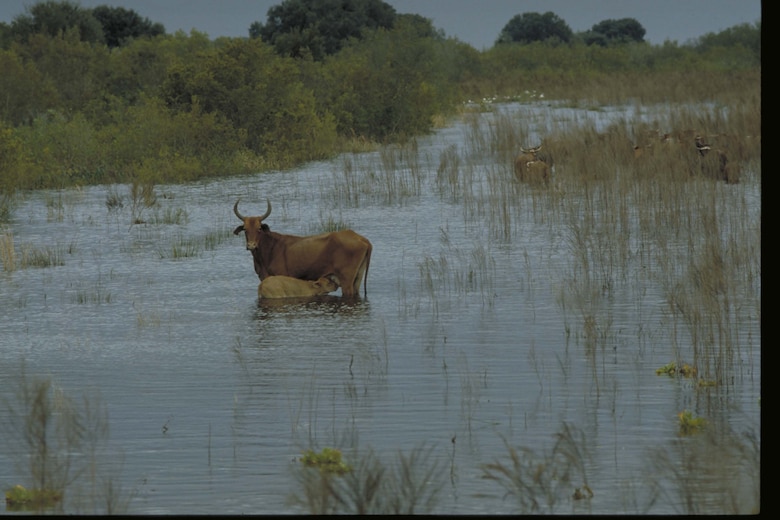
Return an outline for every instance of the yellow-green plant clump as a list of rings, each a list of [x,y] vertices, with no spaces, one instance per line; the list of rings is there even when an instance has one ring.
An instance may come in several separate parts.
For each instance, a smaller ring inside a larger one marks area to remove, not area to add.
[[[680,435],[686,436],[698,433],[706,424],[706,420],[701,417],[695,417],[691,411],[685,410],[678,413]]]
[[[340,450],[331,448],[324,448],[319,454],[312,450],[305,452],[301,460],[305,466],[318,468],[322,472],[328,474],[333,474],[342,475],[351,472],[353,468],[342,461],[342,455]]]
[[[17,485],[5,492],[6,500],[6,506],[9,511],[34,511],[53,507],[62,500],[62,493],[58,491],[43,489],[28,489],[20,485]]]
[[[671,362],[666,365],[657,369],[655,374],[659,375],[666,374],[671,376],[677,374],[687,378],[694,377],[697,373],[696,367],[691,367],[689,364],[685,363],[681,366],[679,368],[675,362]]]

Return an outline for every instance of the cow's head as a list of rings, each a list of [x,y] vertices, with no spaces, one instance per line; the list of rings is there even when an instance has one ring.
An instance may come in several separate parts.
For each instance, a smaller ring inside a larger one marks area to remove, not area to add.
[[[267,210],[262,216],[243,216],[238,210],[239,198],[234,205],[234,214],[242,221],[242,225],[238,226],[233,233],[237,235],[242,231],[245,233],[247,250],[255,250],[259,246],[260,238],[260,233],[269,229],[267,225],[262,222],[271,214],[271,204],[269,199],[267,202]]]
[[[541,144],[536,147],[526,149],[521,146],[520,148],[522,153],[536,156],[537,152],[538,154],[542,147],[542,145]]]

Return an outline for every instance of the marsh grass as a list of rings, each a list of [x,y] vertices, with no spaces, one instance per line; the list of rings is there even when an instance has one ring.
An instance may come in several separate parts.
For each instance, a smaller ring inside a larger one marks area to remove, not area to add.
[[[202,238],[203,249],[209,251],[216,250],[219,246],[227,241],[232,237],[232,233],[223,229],[219,229],[205,233]]]
[[[106,196],[105,204],[107,209],[109,213],[114,212],[121,210],[124,206],[124,200],[120,193],[119,193],[114,185],[113,185],[108,188]]]
[[[2,263],[3,269],[4,271],[9,272],[14,271],[17,266],[17,262],[14,244],[13,232],[9,230],[3,230],[0,234],[0,263]]]
[[[483,304],[490,305],[494,304],[495,294],[494,282],[496,271],[496,263],[492,252],[485,245],[477,244],[469,251],[448,245],[436,256],[424,255],[418,263],[420,285],[423,291],[434,300],[439,297],[448,296],[453,293],[463,296],[479,294]]]
[[[574,426],[564,423],[560,431],[555,434],[552,447],[548,450],[538,450],[528,447],[513,447],[507,439],[503,439],[507,454],[507,458],[500,458],[491,463],[482,465],[483,478],[497,482],[506,492],[505,496],[515,498],[519,514],[560,514],[563,506],[570,504],[573,497],[578,501],[585,498],[584,508],[588,510],[587,502],[595,494],[588,481],[587,470],[589,459],[587,441],[583,432]],[[598,487],[594,483],[595,489],[598,494]]]
[[[133,181],[130,186],[131,225],[144,223],[146,222],[143,217],[143,213],[145,209],[151,208],[157,205],[157,196],[155,192],[155,184],[151,181]]]
[[[4,447],[11,458],[17,461],[20,476],[27,485],[17,484],[18,487],[35,491],[36,496],[58,497],[64,500],[33,501],[27,504],[36,513],[53,507],[55,512],[62,512],[65,499],[81,503],[86,511],[99,514],[104,504],[107,511],[119,512],[120,496],[116,493],[111,496],[101,496],[100,482],[114,482],[114,478],[104,476],[100,462],[100,457],[108,438],[108,421],[106,409],[99,398],[84,396],[80,401],[73,399],[50,379],[27,375],[23,362],[13,393],[0,396],[5,409],[2,425]],[[89,494],[82,495],[87,489]]]
[[[52,246],[36,247],[29,244],[22,244],[20,248],[20,260],[19,264],[21,268],[44,268],[57,266],[61,266],[65,264],[65,255],[74,251],[74,243],[69,246],[58,245]]]
[[[111,292],[106,290],[98,281],[91,289],[78,288],[71,297],[71,302],[79,304],[110,304],[113,300]]]
[[[14,197],[13,193],[2,192],[0,195],[0,223],[9,222],[11,218],[15,203]]]
[[[161,259],[168,259],[179,260],[199,256],[203,245],[207,243],[205,238],[201,239],[188,237],[179,234],[173,241],[169,248],[163,247],[158,247],[158,254]]]
[[[425,177],[425,169],[421,163],[416,140],[411,140],[404,144],[384,146],[377,153],[367,154],[343,154],[340,159],[340,166],[333,169],[330,186],[321,188],[326,195],[340,205],[357,206],[365,201],[371,201],[386,204],[396,204],[410,197],[416,197],[421,194],[423,181]]]
[[[761,454],[760,439],[754,431],[736,432],[728,426],[707,428],[697,435],[679,437],[669,445],[652,449],[647,456],[650,464],[643,480],[650,492],[649,503],[660,502],[671,507],[679,514],[689,515],[708,514],[757,514],[761,512]]]
[[[509,242],[516,239],[520,218],[549,227],[551,243],[565,243],[569,261],[561,266],[558,301],[565,311],[575,310],[587,352],[602,350],[614,334],[610,303],[615,294],[634,290],[641,308],[643,299],[660,291],[668,303],[672,338],[678,359],[690,359],[706,381],[723,381],[735,373],[741,347],[747,339],[739,333],[743,320],[755,320],[760,313],[760,221],[754,208],[756,185],[760,180],[761,123],[759,98],[748,95],[732,105],[702,104],[679,105],[674,108],[638,106],[634,117],[616,119],[599,130],[593,123],[559,122],[541,112],[548,121],[540,122],[522,108],[513,115],[498,113],[485,123],[483,113],[468,114],[466,142],[460,148],[450,147],[440,153],[435,187],[443,199],[462,204],[467,215],[484,219],[492,237]],[[515,181],[511,164],[520,147],[538,145],[533,136],[537,136],[553,173],[549,189],[534,188]],[[422,287],[430,294],[446,294],[455,288],[445,273],[458,264],[450,253],[425,257],[419,264]],[[727,153],[729,164],[740,171],[739,184],[726,184],[706,170],[696,149],[694,137],[698,134]],[[637,144],[645,150],[638,158],[633,149]]]
[[[61,191],[54,196],[47,195],[45,199],[45,203],[47,214],[47,222],[63,222],[65,210]]]
[[[148,221],[148,223],[158,225],[186,225],[189,221],[189,213],[183,208],[174,208],[166,207],[162,212],[158,211],[154,211]]]
[[[320,221],[315,223],[309,223],[306,232],[312,235],[333,232],[351,228],[351,225],[343,220],[337,219],[330,215],[326,217],[320,215]]]
[[[405,453],[399,451],[394,462],[388,463],[381,460],[373,450],[360,451],[351,449],[344,457],[351,470],[343,473],[324,472],[317,468],[305,465],[297,466],[294,471],[302,492],[292,498],[296,503],[304,505],[310,514],[430,514],[434,509],[444,481],[442,468],[430,448],[423,445]]]

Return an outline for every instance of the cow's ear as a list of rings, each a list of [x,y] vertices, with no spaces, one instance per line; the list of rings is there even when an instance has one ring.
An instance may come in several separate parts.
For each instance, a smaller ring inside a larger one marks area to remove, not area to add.
[[[244,231],[244,227],[245,226],[241,225],[237,227],[236,227],[233,232],[236,236],[237,235],[241,232]]]
[[[261,225],[261,230],[264,231],[270,231],[270,229],[268,225],[264,223],[262,224]]]

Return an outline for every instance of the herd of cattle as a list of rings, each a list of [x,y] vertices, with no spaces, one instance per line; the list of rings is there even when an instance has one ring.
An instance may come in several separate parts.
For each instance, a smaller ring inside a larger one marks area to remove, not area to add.
[[[296,236],[272,232],[264,221],[271,213],[271,203],[267,200],[267,211],[259,216],[245,216],[238,211],[238,199],[234,206],[234,213],[242,223],[234,230],[234,234],[245,233],[246,249],[252,253],[255,270],[261,281],[257,294],[262,298],[284,298],[316,296],[336,292],[340,287],[344,298],[358,298],[362,284],[365,297],[368,291],[365,285],[372,251],[372,244],[364,237],[351,230],[342,230],[310,236]],[[692,141],[699,161],[690,168],[691,175],[695,169],[704,173],[705,164],[709,164],[709,176],[731,183],[739,182],[738,169],[730,164],[725,152],[706,143],[700,135],[694,135]],[[515,175],[520,182],[546,185],[550,182],[551,156],[542,154],[540,146],[526,149],[522,147],[514,162]],[[635,145],[633,149],[635,161],[656,154],[661,150],[680,149],[679,144],[684,146],[684,137],[664,134],[658,142],[649,142],[643,146]]]
[[[636,159],[655,154],[665,154],[672,155],[676,151],[682,151],[682,156],[688,159],[688,174],[693,175],[699,173],[707,177],[724,181],[729,184],[739,183],[739,169],[737,165],[730,162],[725,151],[705,142],[702,136],[689,130],[674,135],[667,133],[661,134],[655,140],[651,140],[642,145],[634,145],[634,155]]]
[[[257,293],[264,298],[284,298],[314,296],[334,292],[340,287],[344,298],[357,298],[362,284],[367,295],[366,281],[373,245],[364,237],[351,230],[343,230],[311,236],[296,236],[272,232],[264,221],[271,213],[271,202],[267,200],[267,211],[259,216],[244,216],[238,211],[238,199],[234,206],[234,213],[243,223],[234,230],[234,234],[245,233],[246,249],[252,253],[255,270],[261,281]]]
[[[739,182],[739,167],[729,161],[725,151],[705,142],[701,136],[688,130],[674,135],[667,133],[648,138],[643,144],[633,146],[634,164],[654,158],[663,158],[674,167],[679,167],[682,163],[690,176],[699,174],[731,184]],[[552,159],[550,155],[541,152],[542,145],[531,148],[521,148],[514,161],[514,173],[519,182],[536,185],[548,185],[551,173]]]

